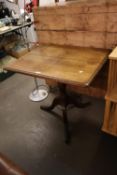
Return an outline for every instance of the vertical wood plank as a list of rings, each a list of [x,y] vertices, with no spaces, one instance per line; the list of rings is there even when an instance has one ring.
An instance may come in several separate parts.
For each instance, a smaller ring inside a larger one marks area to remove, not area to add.
[[[114,114],[113,118],[114,117],[113,121],[113,125],[112,132],[115,134],[117,134],[117,104],[115,104]]]
[[[102,130],[106,130],[104,131],[108,130],[109,126],[110,114],[110,110],[111,104],[109,100],[106,100],[105,112],[103,125]]]

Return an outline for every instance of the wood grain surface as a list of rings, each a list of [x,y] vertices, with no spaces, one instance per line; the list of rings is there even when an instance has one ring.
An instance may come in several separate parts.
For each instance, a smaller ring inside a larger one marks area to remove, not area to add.
[[[90,84],[93,79],[99,71],[107,58],[109,51],[107,50],[98,49],[88,48],[61,46],[54,46],[50,45],[52,46],[42,46],[38,47],[27,54],[20,59],[6,67],[5,69],[30,75],[39,77],[44,78],[46,78],[69,84],[79,85],[86,86]]]
[[[36,22],[35,25],[38,35],[40,44],[41,43],[46,44],[50,44],[71,45],[84,47],[105,48],[114,48],[117,44],[117,0],[97,0],[99,1],[93,0],[85,0],[81,1],[82,0],[68,3],[64,3],[64,5],[59,4],[55,6],[46,7],[34,8],[34,18]]]

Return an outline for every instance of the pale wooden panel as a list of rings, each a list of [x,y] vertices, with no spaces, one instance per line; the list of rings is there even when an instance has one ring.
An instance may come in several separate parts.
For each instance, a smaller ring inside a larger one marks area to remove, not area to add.
[[[66,30],[76,30],[81,31],[85,30],[84,25],[85,27],[85,15],[84,14],[76,15],[70,14],[72,15],[66,15],[65,22],[66,26]]]
[[[113,12],[111,13],[116,12],[117,12],[117,0],[102,0],[98,1],[100,0],[97,1],[93,0],[91,4],[91,0],[89,0],[88,4],[85,4],[85,0],[84,2],[85,6],[84,7],[85,10],[83,11],[86,13],[108,13]]]
[[[52,31],[39,31],[37,32],[38,34],[39,42],[43,44],[53,44],[62,45],[66,45],[67,41],[68,41],[67,37],[66,32],[62,32]]]
[[[117,2],[113,4],[114,3],[109,2],[112,4],[108,5],[108,12],[111,13],[115,12],[116,14],[117,10]]]
[[[110,32],[117,32],[117,13],[108,13],[108,18],[107,27],[107,31]]]
[[[38,31],[38,34],[39,42],[43,44],[53,44],[62,45],[66,45],[67,41],[67,37],[66,32],[62,32],[50,31]]]
[[[101,32],[85,32],[85,39],[84,46],[87,47],[104,48],[105,48],[105,34]]]
[[[108,33],[108,31],[105,35],[106,37],[106,41],[105,39],[106,44],[106,48],[110,48],[110,49],[115,47],[117,44],[117,33]]]
[[[93,31],[105,31],[106,29],[106,14],[104,13],[102,14],[85,14],[73,15],[75,14],[61,15],[54,14],[48,15],[40,15],[39,18],[39,23],[37,27],[37,28],[41,30],[41,29],[52,30],[75,30],[86,31],[84,30]],[[35,16],[35,20],[37,21],[37,17],[39,16]]]
[[[89,9],[93,7],[95,8],[99,7],[98,8],[101,6],[102,8],[104,4],[105,5],[107,2],[107,0],[97,0],[99,1],[95,0],[80,0],[76,1],[69,3],[69,6],[71,6],[75,8],[76,6],[76,9],[78,5],[79,6],[86,8],[88,7]],[[99,8],[98,10],[100,10]]]
[[[83,5],[77,4],[73,5],[72,3],[71,5],[65,6],[64,5],[64,9],[67,15],[70,14],[83,14],[84,13],[84,9]],[[65,13],[64,12],[64,14],[65,14]]]
[[[87,13],[103,13],[104,11],[104,13],[108,11],[108,9],[106,5],[105,4],[105,3],[100,4],[102,5],[98,4],[94,3],[96,4],[91,5],[93,6],[86,5],[88,6],[84,6],[84,12]]]
[[[105,43],[105,37],[104,33],[100,32],[76,32],[78,31],[74,32],[68,32],[62,31],[64,32],[50,31],[38,31],[39,41],[41,43],[55,44],[60,45],[58,44],[63,45],[67,45],[80,46],[87,47],[102,48],[106,48]]]
[[[72,15],[74,14],[68,15],[59,15],[55,14],[47,15],[40,15],[38,21],[39,19],[39,22],[37,26],[38,29],[43,30],[70,30],[87,31],[99,31],[101,32],[106,31],[106,14],[104,13],[100,14],[88,14]],[[35,16],[35,20],[37,21],[37,17],[39,16]]]
[[[37,29],[44,30],[65,30],[65,16],[59,15],[60,16],[54,15],[47,15],[49,16],[44,15],[43,16],[39,16],[39,22],[37,26]]]
[[[37,32],[39,43],[47,44],[50,43],[51,37],[51,36],[50,32],[46,31],[47,32],[41,31],[37,31]]]
[[[76,14],[83,13],[83,6],[79,4],[73,5],[72,3],[71,5],[57,6],[59,5],[54,6],[42,7],[40,7],[39,12],[40,10],[40,15],[46,15],[44,14],[49,15],[52,14],[50,15],[56,14],[60,15],[60,14],[64,15],[62,14]]]
[[[68,32],[66,33],[67,37],[67,43],[66,44],[75,46],[79,46],[83,47],[84,45],[84,41],[85,33],[83,32],[77,31],[75,32]]]
[[[66,4],[64,5],[56,6],[56,14],[60,14],[64,15],[67,14],[65,15],[70,14],[79,14],[83,13],[83,6],[78,4],[76,4],[72,6],[72,4],[70,5]]]
[[[66,32],[58,32],[54,31],[56,32],[52,31],[51,34],[50,43],[60,45],[66,45],[67,41],[67,39]]]
[[[100,14],[94,13],[96,14],[86,14],[72,15],[74,14],[70,15],[66,15],[66,28],[69,29],[84,31],[106,31],[106,14],[104,13]]]
[[[106,21],[106,13],[98,13],[100,14],[95,13],[93,14],[85,14],[85,19],[84,24],[85,28],[83,28],[87,31],[92,31],[105,32],[106,30],[106,24],[107,26]]]

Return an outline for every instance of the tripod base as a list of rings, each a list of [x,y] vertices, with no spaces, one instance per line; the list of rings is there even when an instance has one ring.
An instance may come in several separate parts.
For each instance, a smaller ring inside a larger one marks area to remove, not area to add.
[[[69,129],[69,124],[67,114],[67,108],[69,104],[72,104],[76,107],[80,108],[84,108],[88,106],[89,106],[90,103],[89,102],[85,103],[80,102],[81,99],[80,95],[79,98],[80,100],[78,100],[71,96],[67,94],[66,89],[66,84],[62,83],[59,83],[58,85],[60,94],[59,95],[57,98],[56,96],[50,106],[40,106],[41,109],[46,111],[50,111],[52,110],[58,105],[62,106],[63,119],[65,134],[65,143],[67,143],[67,145],[70,141],[71,137]]]

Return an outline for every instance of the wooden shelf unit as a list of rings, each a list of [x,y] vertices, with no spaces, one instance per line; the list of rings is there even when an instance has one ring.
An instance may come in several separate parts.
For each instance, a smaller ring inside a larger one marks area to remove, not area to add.
[[[104,121],[102,129],[103,131],[113,135],[116,136],[117,136],[117,46],[109,56],[109,61],[110,61],[109,65],[109,69],[108,86],[107,93],[105,98],[106,102],[105,108]]]

